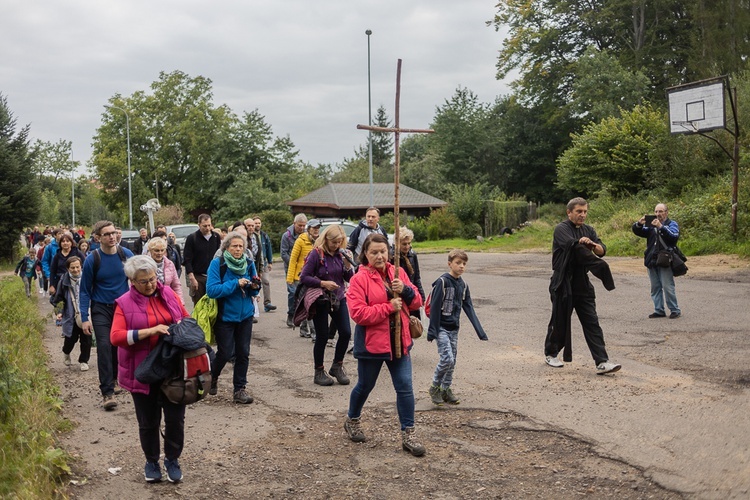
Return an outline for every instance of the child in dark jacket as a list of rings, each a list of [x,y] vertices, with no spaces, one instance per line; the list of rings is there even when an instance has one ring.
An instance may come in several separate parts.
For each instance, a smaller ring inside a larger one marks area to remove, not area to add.
[[[83,333],[79,305],[80,280],[82,273],[82,263],[80,258],[76,256],[70,256],[65,263],[67,271],[55,285],[55,292],[50,298],[50,303],[54,306],[62,302],[62,311],[56,315],[61,324],[64,341],[63,345],[64,363],[67,367],[72,364],[70,355],[76,343],[80,341],[80,353],[78,360],[80,370],[86,372],[89,368],[88,363],[92,345],[92,339],[91,335]]]
[[[460,315],[462,310],[466,313],[480,340],[487,341],[488,339],[475,313],[468,286],[461,277],[464,272],[469,257],[464,250],[454,249],[448,254],[448,265],[450,270],[433,283],[430,302],[430,319],[427,338],[430,342],[437,340],[439,359],[433,378],[433,382],[429,390],[432,402],[436,405],[441,405],[445,402],[452,404],[457,404],[461,401],[453,394],[451,387],[456,361],[458,336]]]
[[[27,298],[31,298],[31,283],[36,277],[36,272],[35,268],[37,264],[36,253],[35,249],[31,249],[28,254],[18,263],[15,269],[15,274],[21,277],[24,283]]]

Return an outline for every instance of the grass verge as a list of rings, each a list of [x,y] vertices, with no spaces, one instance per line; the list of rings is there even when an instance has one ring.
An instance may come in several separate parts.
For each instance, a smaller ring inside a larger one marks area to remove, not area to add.
[[[58,396],[58,389],[46,366],[46,356],[43,344],[44,322],[39,315],[36,304],[36,293],[30,300],[26,298],[21,280],[15,276],[0,279],[0,498],[61,498],[65,496],[63,486],[63,475],[69,471],[67,454],[56,445],[55,434],[68,429],[69,424],[61,415],[62,402]]]

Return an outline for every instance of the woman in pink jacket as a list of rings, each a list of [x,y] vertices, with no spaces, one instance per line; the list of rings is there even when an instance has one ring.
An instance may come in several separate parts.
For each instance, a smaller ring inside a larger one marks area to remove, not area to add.
[[[355,276],[351,278],[346,295],[351,317],[355,323],[353,356],[358,360],[358,382],[351,392],[348,413],[344,426],[351,440],[355,442],[362,442],[366,439],[361,427],[360,418],[362,409],[379,376],[383,363],[388,366],[396,395],[396,403],[402,434],[402,448],[417,457],[425,454],[425,447],[417,440],[414,425],[415,402],[412,383],[412,366],[410,352],[413,345],[409,329],[409,310],[418,310],[422,303],[421,297],[405,272],[400,272],[400,278],[394,278],[395,267],[389,263],[389,245],[386,237],[378,233],[373,233],[365,240],[359,257],[362,264]],[[401,349],[398,354],[395,349],[395,335],[401,336]],[[400,316],[400,330],[395,330],[395,314]]]
[[[183,302],[182,288],[179,276],[173,262],[166,257],[167,245],[166,239],[159,237],[154,237],[147,242],[148,253],[157,265],[157,277],[160,283],[171,288],[179,298]]]

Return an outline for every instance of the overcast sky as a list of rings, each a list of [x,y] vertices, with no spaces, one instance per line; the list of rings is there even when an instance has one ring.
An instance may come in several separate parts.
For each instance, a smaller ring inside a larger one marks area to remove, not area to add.
[[[494,17],[496,0],[199,0],[134,0],[118,1],[86,0],[4,0],[0,20],[0,88],[17,120],[17,130],[29,123],[31,138],[54,142],[62,139],[72,141],[75,160],[85,163],[90,159],[92,139],[108,98],[118,93],[127,96],[138,90],[149,92],[160,71],[182,71],[193,77],[200,75],[213,80],[214,105],[226,104],[238,115],[257,108],[279,137],[289,135],[300,152],[300,159],[313,163],[339,163],[366,142],[366,132],[356,130],[357,123],[367,123],[367,29],[371,30],[371,71],[373,116],[379,104],[385,105],[389,116],[393,119],[397,59],[402,58],[401,127],[426,128],[435,115],[435,109],[451,97],[459,86],[473,90],[484,103],[509,92],[507,83],[495,80],[495,62],[503,37],[484,23]]]

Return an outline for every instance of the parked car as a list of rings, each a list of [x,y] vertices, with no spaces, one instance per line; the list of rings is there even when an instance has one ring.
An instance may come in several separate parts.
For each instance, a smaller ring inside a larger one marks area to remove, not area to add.
[[[321,222],[321,231],[326,227],[331,225],[338,224],[342,226],[348,238],[357,226],[357,224],[350,221],[346,219],[328,218],[318,218]]]
[[[139,231],[135,230],[122,230],[122,241],[125,241],[130,244],[134,243],[134,242],[140,238],[140,234]]]
[[[187,236],[195,232],[199,229],[199,225],[192,223],[194,224],[180,224],[167,226],[167,235],[171,232],[175,232],[175,241],[182,249],[184,246],[185,240]]]

